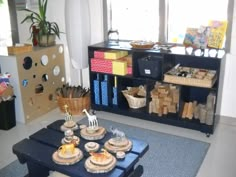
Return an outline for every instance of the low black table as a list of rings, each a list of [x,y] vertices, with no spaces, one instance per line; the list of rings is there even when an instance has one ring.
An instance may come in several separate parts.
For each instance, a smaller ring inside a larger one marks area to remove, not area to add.
[[[107,173],[95,174],[87,172],[84,166],[85,161],[89,155],[84,148],[84,144],[88,142],[80,136],[80,130],[74,131],[74,134],[80,138],[80,144],[77,146],[84,152],[84,158],[80,161],[72,165],[59,165],[54,162],[52,158],[52,154],[61,146],[61,141],[64,136],[64,132],[60,131],[60,127],[64,122],[64,120],[57,120],[51,124],[35,133],[28,138],[24,139],[13,146],[13,153],[17,156],[20,163],[27,163],[28,171],[27,177],[46,177],[49,175],[49,171],[57,171],[65,174],[72,177],[121,177],[125,176],[134,177],[141,176],[143,172],[143,168],[141,165],[135,166],[139,160],[147,151],[149,147],[147,143],[143,141],[127,136],[132,142],[133,146],[131,150],[127,153],[124,160],[117,160],[117,163],[114,169]],[[103,146],[106,141],[112,137],[112,133],[107,132],[105,136],[102,140],[97,140],[96,142]]]

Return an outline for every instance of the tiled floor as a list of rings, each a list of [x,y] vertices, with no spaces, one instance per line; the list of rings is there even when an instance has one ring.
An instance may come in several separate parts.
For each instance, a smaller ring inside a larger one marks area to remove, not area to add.
[[[236,162],[236,119],[232,118],[221,117],[220,121],[213,135],[208,138],[202,132],[166,125],[152,122],[109,113],[103,112],[97,112],[97,117],[108,119],[119,122],[137,126],[171,134],[182,136],[199,140],[211,143],[209,150],[201,167],[198,173],[197,177],[236,177],[236,170],[235,166]],[[17,122],[17,126],[7,131],[0,130],[0,169],[2,168],[16,159],[16,156],[12,152],[12,145],[24,138],[28,137],[31,134],[40,129],[44,127],[55,120],[64,118],[64,115],[60,113],[58,109],[56,109],[31,122],[26,125],[18,123]],[[78,120],[82,118],[78,116],[76,118],[74,115],[74,120]]]

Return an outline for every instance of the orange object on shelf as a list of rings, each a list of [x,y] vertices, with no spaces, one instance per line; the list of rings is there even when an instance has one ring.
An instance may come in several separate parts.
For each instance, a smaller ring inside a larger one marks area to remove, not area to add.
[[[18,54],[32,51],[32,47],[33,49],[32,45],[25,45],[23,46],[12,46],[8,47],[8,54],[15,55],[13,54]]]

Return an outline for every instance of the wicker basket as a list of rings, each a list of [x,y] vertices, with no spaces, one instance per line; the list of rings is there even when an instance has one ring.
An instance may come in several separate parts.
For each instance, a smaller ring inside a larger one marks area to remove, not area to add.
[[[89,110],[90,108],[90,96],[84,96],[86,97],[76,98],[68,98],[58,97],[57,100],[59,108],[61,112],[65,113],[65,109],[64,106],[67,105],[68,105],[69,110],[72,115],[80,115],[84,113],[82,113],[83,109],[85,109]]]
[[[140,98],[141,97],[135,97],[131,95],[127,92],[130,92],[127,90],[123,90],[122,92],[126,99],[128,103],[130,108],[136,109],[141,108],[145,106],[146,106],[146,97],[142,98],[144,97]]]

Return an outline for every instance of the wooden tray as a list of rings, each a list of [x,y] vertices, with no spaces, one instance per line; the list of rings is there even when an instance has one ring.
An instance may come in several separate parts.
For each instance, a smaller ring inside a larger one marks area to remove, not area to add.
[[[172,83],[175,84],[191,86],[201,87],[208,88],[212,88],[212,87],[217,79],[216,74],[215,77],[211,80],[206,80],[202,79],[190,78],[174,76],[166,74],[164,76],[164,82]]]
[[[188,67],[178,66],[176,68],[176,66],[170,70],[166,73],[164,75],[164,82],[165,82],[182,85],[194,86],[201,87],[210,88],[214,85],[215,81],[216,83],[217,75],[215,70],[209,70],[205,69]]]

